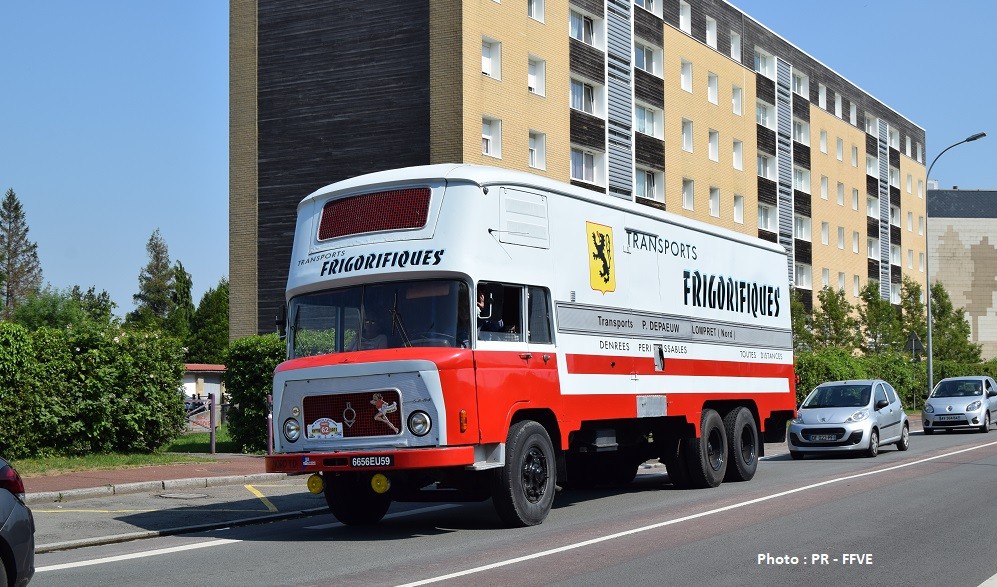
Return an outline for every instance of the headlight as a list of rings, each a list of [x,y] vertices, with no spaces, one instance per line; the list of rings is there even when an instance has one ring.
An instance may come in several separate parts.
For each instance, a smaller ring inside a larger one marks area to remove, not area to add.
[[[300,437],[301,429],[299,424],[294,418],[288,418],[283,425],[283,433],[285,438],[290,442],[296,442]]]
[[[791,421],[791,423],[796,424],[803,424],[803,417],[801,414],[794,417]]]
[[[923,411],[927,413],[934,413],[934,409],[932,405],[930,404],[926,404]]]
[[[864,409],[856,412],[844,420],[845,423],[858,422],[866,419],[869,415],[869,409]]]
[[[976,411],[980,409],[982,405],[981,401],[978,400],[973,402],[966,406],[966,411],[968,412],[972,412]]]
[[[417,436],[424,436],[430,432],[432,425],[431,419],[428,414],[422,411],[415,411],[408,417],[408,427],[411,432]]]

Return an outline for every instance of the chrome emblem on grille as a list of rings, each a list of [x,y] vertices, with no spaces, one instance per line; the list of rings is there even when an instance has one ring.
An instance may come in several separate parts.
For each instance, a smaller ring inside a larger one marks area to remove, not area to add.
[[[344,423],[348,428],[352,427],[356,420],[356,412],[348,401],[342,415]]]

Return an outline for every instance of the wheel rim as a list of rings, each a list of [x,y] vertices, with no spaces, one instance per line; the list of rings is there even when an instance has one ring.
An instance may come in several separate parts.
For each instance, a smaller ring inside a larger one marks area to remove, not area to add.
[[[722,435],[719,429],[713,427],[710,431],[707,437],[707,455],[709,464],[714,471],[720,471],[724,465],[724,455],[723,453],[724,443]]]
[[[870,438],[870,451],[874,453],[878,451],[878,443],[879,445],[878,433],[874,431]]]
[[[524,459],[522,469],[522,477],[523,489],[526,499],[532,503],[536,503],[541,500],[545,492],[548,478],[548,468],[547,459],[542,450],[538,446],[533,446],[527,452]]]
[[[749,427],[745,426],[741,434],[740,450],[742,459],[744,463],[749,464],[753,462],[755,458],[755,439]]]
[[[904,427],[902,433],[902,444],[907,445],[909,441],[909,429],[906,427]]]

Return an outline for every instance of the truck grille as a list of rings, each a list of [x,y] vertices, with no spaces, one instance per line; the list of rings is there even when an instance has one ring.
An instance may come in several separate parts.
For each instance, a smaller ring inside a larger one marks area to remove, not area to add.
[[[306,427],[323,418],[328,418],[340,424],[345,438],[378,436],[390,436],[399,434],[401,430],[401,409],[399,393],[395,390],[385,390],[335,395],[306,396],[303,401],[303,409],[304,423]]]

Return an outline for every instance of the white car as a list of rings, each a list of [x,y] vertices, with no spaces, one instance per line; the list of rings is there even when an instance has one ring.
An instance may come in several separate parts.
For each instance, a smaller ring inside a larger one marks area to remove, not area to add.
[[[926,435],[932,434],[935,429],[958,429],[975,428],[984,433],[988,432],[990,427],[997,419],[997,383],[989,376],[967,376],[947,378],[939,381],[926,400],[922,415],[923,430]]]

